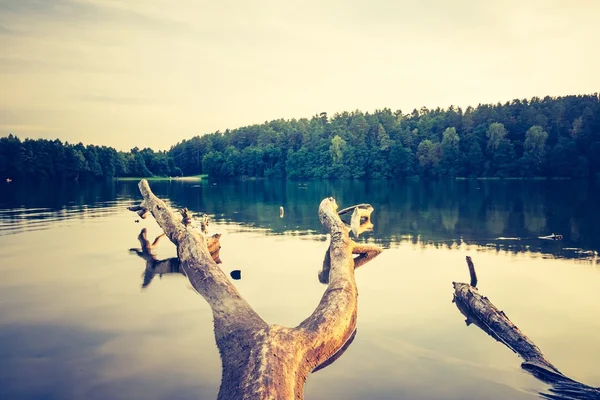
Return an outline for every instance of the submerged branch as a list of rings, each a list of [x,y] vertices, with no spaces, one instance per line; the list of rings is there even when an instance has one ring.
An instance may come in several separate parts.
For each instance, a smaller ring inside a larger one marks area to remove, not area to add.
[[[495,305],[486,297],[481,295],[475,286],[477,282],[474,266],[470,257],[466,257],[470,272],[472,284],[453,282],[454,290],[454,296],[453,300],[461,313],[466,316],[466,325],[474,324],[494,338],[521,356],[524,360],[521,367],[529,372],[537,378],[554,386],[549,390],[553,393],[541,393],[542,396],[551,399],[574,400],[600,400],[600,388],[591,387],[578,382],[566,376],[547,360],[538,347],[522,332],[510,320],[503,311],[497,309]]]

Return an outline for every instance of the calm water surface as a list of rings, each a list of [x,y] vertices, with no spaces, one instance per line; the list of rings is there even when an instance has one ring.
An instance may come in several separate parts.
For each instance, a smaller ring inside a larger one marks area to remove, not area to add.
[[[211,214],[210,233],[221,233],[223,271],[242,270],[242,279],[234,282],[244,297],[267,322],[294,327],[313,311],[325,288],[316,278],[328,243],[316,215],[320,199],[332,195],[342,207],[364,202],[374,205],[374,231],[361,235],[360,240],[377,243],[386,248],[382,255],[356,272],[359,295],[358,331],[355,340],[339,360],[310,376],[305,389],[306,399],[535,399],[548,387],[521,369],[519,357],[473,325],[467,327],[463,316],[452,302],[452,281],[469,281],[464,257],[471,254],[477,268],[480,290],[508,315],[564,374],[593,386],[600,386],[600,187],[586,182],[461,181],[436,183],[410,182],[190,182],[150,182],[155,193],[176,205]],[[157,276],[142,290],[145,261],[128,250],[138,246],[137,236],[144,227],[152,239],[162,233],[152,218],[140,221],[125,207],[140,202],[136,182],[123,182],[91,185],[45,184],[30,185],[0,184],[0,399],[215,399],[220,383],[220,361],[213,334],[211,309],[181,275]],[[158,247],[159,259],[175,256],[175,247],[165,239]],[[563,234],[562,242],[537,239],[551,233]],[[279,206],[285,206],[285,218],[279,218]]]

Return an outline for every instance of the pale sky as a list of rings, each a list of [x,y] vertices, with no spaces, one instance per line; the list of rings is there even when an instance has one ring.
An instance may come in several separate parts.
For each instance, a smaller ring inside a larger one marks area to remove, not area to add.
[[[372,111],[386,107],[408,113],[414,108],[462,106],[547,95],[590,94],[600,90],[600,0],[417,0],[321,1],[73,0],[0,0],[0,137],[12,133],[22,137],[59,139],[73,143],[108,145],[124,151],[134,146],[167,149],[177,142],[198,135],[272,120],[309,117],[321,112]]]

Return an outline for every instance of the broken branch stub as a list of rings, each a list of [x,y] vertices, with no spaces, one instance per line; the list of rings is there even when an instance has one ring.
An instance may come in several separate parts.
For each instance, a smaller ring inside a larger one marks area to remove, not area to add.
[[[182,214],[183,220],[182,218],[182,223],[186,226],[190,225],[191,223],[191,217],[187,208],[184,208],[180,210],[180,213]],[[202,232],[205,233],[207,232]]]
[[[359,204],[345,208],[339,211],[338,210],[338,215],[342,216],[348,213],[352,213],[356,210],[358,210],[358,213],[362,215],[360,216],[364,216],[368,217],[372,212],[373,208],[370,204],[362,203],[363,204]]]
[[[159,199],[152,193],[146,179],[138,184],[143,197],[142,206],[150,211],[167,236],[177,247],[179,266],[194,288],[206,299],[213,311],[215,336],[222,360],[222,379],[218,399],[302,399],[304,383],[309,373],[332,357],[347,343],[356,327],[357,291],[354,275],[355,267],[363,264],[381,252],[373,246],[359,247],[348,237],[348,229],[341,220],[337,212],[337,204],[333,198],[324,198],[319,207],[319,218],[332,237],[329,249],[329,284],[314,312],[294,329],[265,323],[239,293],[215,262],[219,255],[209,250],[216,245],[207,243],[203,234],[186,225]],[[359,251],[366,256],[357,262],[353,257],[353,253]]]

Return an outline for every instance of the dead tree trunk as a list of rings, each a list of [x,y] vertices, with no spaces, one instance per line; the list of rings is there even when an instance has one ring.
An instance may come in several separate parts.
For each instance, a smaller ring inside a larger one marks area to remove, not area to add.
[[[544,357],[540,349],[523,333],[513,324],[503,311],[498,310],[488,298],[481,295],[476,287],[477,281],[475,270],[471,258],[466,256],[472,284],[452,282],[455,290],[453,301],[466,319],[467,326],[474,324],[498,341],[502,343],[519,355],[525,360],[520,366],[529,372],[537,378],[552,385],[549,393],[540,393],[541,396],[549,399],[574,400],[600,400],[600,388],[591,387],[578,382],[566,376]]]
[[[333,198],[326,198],[321,202],[318,214],[322,224],[330,232],[331,240],[329,251],[329,284],[320,302],[312,315],[294,328],[267,324],[242,297],[213,259],[203,234],[182,223],[181,219],[173,213],[165,203],[153,194],[146,180],[142,180],[138,185],[143,198],[140,208],[148,209],[168,238],[176,245],[180,269],[188,278],[191,284],[208,302],[213,312],[215,336],[222,360],[222,379],[218,399],[302,399],[304,383],[309,373],[325,362],[347,343],[356,327],[357,300],[357,289],[354,277],[355,260],[352,253],[369,254],[373,257],[381,252],[378,247],[365,245],[359,246],[348,237],[348,229],[336,213],[337,205]]]

